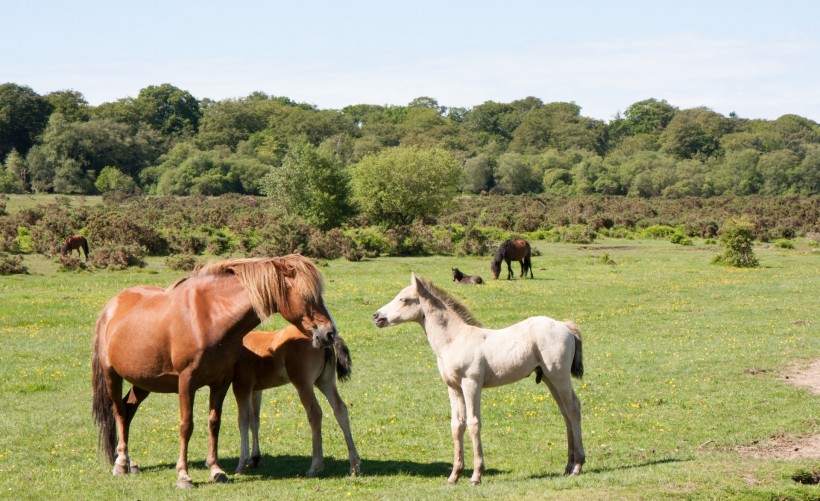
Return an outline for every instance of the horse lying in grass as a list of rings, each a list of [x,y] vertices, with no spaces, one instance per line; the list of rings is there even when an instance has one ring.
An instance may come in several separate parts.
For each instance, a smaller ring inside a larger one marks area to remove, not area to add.
[[[463,284],[484,284],[483,280],[480,276],[476,275],[467,275],[465,274],[457,268],[452,268],[453,281]]]
[[[270,332],[254,331],[243,337],[243,349],[234,370],[233,389],[239,411],[238,418],[241,441],[241,452],[236,474],[244,474],[247,468],[256,468],[261,458],[259,443],[260,413],[263,390],[292,383],[296,388],[312,429],[312,462],[306,473],[307,478],[314,476],[323,469],[322,437],[321,432],[322,412],[313,389],[314,385],[324,394],[333,409],[335,417],[342,431],[348,447],[351,476],[357,476],[360,472],[360,459],[352,438],[347,408],[337,391],[336,378],[342,381],[348,380],[351,373],[351,360],[348,348],[341,337],[336,335],[333,347],[320,348],[312,337],[303,333],[296,326],[291,325],[282,330]],[[248,434],[249,426],[253,435],[253,451],[250,455]]]
[[[373,322],[379,328],[412,321],[421,325],[436,356],[440,375],[448,388],[451,406],[451,430],[454,443],[454,465],[448,483],[455,484],[464,469],[463,442],[465,424],[469,427],[474,453],[474,469],[471,481],[474,485],[480,483],[484,467],[481,439],[480,403],[482,389],[509,384],[524,378],[535,371],[539,380],[543,379],[564,417],[568,440],[568,460],[564,474],[579,475],[586,459],[582,441],[580,403],[573,389],[570,376],[582,378],[583,370],[580,330],[574,323],[557,321],[544,316],[532,317],[504,329],[494,330],[484,328],[461,302],[429,282],[412,274],[410,285],[399,292],[395,298],[374,313]]]

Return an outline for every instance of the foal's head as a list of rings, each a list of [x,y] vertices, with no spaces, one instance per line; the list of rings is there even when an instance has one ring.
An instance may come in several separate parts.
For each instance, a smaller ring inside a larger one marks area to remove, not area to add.
[[[411,321],[420,322],[424,316],[420,302],[419,291],[420,282],[413,272],[411,275],[411,284],[400,291],[394,299],[376,311],[373,315],[373,322],[376,326],[381,328]]]

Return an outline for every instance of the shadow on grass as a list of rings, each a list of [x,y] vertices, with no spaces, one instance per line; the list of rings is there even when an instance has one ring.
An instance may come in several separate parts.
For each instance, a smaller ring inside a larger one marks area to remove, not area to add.
[[[688,459],[666,458],[639,463],[608,467],[604,467],[584,469],[582,474],[589,474],[604,473],[628,470],[638,468],[642,468],[659,465],[692,461]],[[564,476],[562,472],[552,472],[554,473],[549,473],[534,475],[529,478],[535,479],[550,479],[559,478]]]
[[[452,464],[443,462],[422,463],[409,461],[373,460],[362,458],[361,463],[361,476],[379,476],[402,475],[445,479],[451,472]],[[245,476],[249,478],[280,479],[303,477],[311,462],[311,456],[280,455],[276,457],[264,453],[258,466],[249,470]],[[350,465],[349,460],[326,457],[324,461],[324,468],[316,478],[338,478],[350,476]],[[220,464],[231,479],[238,463],[238,457],[229,457],[220,459]],[[141,467],[142,472],[169,470],[173,471],[174,465],[162,464]],[[198,477],[194,470],[207,470],[203,461],[190,461],[189,466],[191,476]],[[483,473],[488,476],[504,473],[498,469],[489,468]],[[468,480],[473,470],[465,468],[464,475]]]

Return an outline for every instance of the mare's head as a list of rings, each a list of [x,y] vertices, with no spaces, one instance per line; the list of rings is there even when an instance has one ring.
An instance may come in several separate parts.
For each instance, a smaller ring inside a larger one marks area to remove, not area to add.
[[[209,267],[218,267],[235,275],[245,287],[255,311],[261,320],[277,312],[301,331],[313,337],[313,347],[333,346],[337,332],[336,326],[323,300],[323,282],[319,270],[311,260],[303,256],[295,254],[276,258],[254,258],[230,260],[207,265],[197,273],[207,272]]]

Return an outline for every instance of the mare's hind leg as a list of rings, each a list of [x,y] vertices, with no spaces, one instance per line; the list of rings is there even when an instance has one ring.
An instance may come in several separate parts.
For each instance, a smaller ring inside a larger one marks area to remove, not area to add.
[[[226,381],[210,386],[209,405],[210,409],[209,424],[208,454],[206,460],[206,465],[210,470],[210,480],[213,482],[227,482],[228,478],[226,473],[218,464],[218,440],[221,423],[222,408],[225,396],[230,386],[231,380],[227,379]]]
[[[128,437],[128,427],[126,407],[122,394],[123,379],[111,369],[106,380],[106,389],[112,401],[113,412],[118,439],[116,451],[117,455],[114,462],[112,473],[116,476],[125,476],[128,471],[129,460],[128,455],[127,441]]]
[[[585,460],[585,455],[582,440],[580,403],[573,389],[569,377],[565,376],[561,382],[551,381],[548,376],[544,379],[565,420],[567,432],[568,450],[568,459],[564,475],[579,475]]]
[[[349,453],[350,469],[351,476],[358,476],[360,473],[360,458],[354,443],[351,430],[347,406],[341,398],[338,392],[336,384],[335,377],[331,376],[330,381],[325,381],[321,378],[317,382],[317,386],[327,399],[333,410],[335,418],[343,433]],[[332,366],[330,370],[332,374]]]
[[[148,391],[141,388],[132,386],[125,398],[125,425],[124,430],[125,440],[127,444],[130,425],[141,402],[145,400],[150,393]],[[129,460],[129,469],[131,474],[139,474],[140,472],[139,466],[133,460]]]
[[[312,435],[312,461],[310,466],[305,475],[307,477],[312,477],[319,473],[323,468],[323,454],[321,430],[322,416],[322,412],[313,390],[313,385],[302,381],[292,381],[293,385],[297,388],[301,402],[306,412],[311,429]]]

